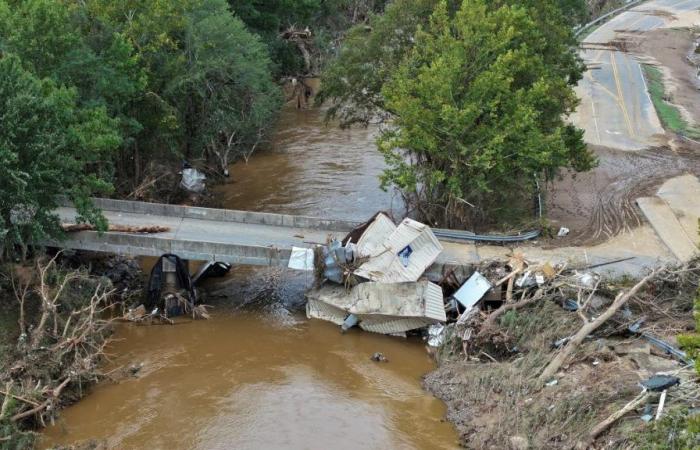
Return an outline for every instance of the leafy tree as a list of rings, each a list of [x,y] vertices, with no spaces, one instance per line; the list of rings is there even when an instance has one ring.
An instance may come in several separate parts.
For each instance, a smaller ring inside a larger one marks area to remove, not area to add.
[[[276,77],[302,74],[306,67],[297,46],[293,43],[280,38],[280,32],[290,27],[301,29],[309,27],[314,36],[313,44],[319,57],[325,59],[333,55],[335,42],[342,37],[351,26],[364,21],[372,14],[383,10],[387,0],[280,0],[276,1],[256,0],[230,0],[231,9],[253,32],[259,35],[268,48],[274,65],[273,72]]]
[[[322,86],[316,101],[329,105],[328,118],[338,118],[344,127],[356,124],[365,125],[388,111],[381,92],[383,86],[394,74],[397,68],[415,44],[415,34],[419,26],[426,26],[439,0],[394,0],[386,6],[384,14],[371,16],[368,23],[355,26],[348,33],[337,57],[325,69],[322,75]],[[512,4],[528,8],[531,16],[540,26],[548,41],[547,55],[561,59],[560,63],[570,75],[572,84],[577,82],[581,75],[583,67],[572,47],[578,45],[570,27],[583,20],[581,14],[587,10],[585,0],[495,0],[489,3],[493,9],[505,4]],[[463,0],[449,0],[446,5],[451,18],[458,9]]]
[[[179,105],[185,141],[188,148],[187,153],[202,154],[215,158],[222,171],[226,171],[229,163],[235,156],[250,156],[262,139],[281,105],[282,98],[280,88],[273,82],[270,72],[271,63],[265,47],[256,36],[247,31],[242,21],[229,13],[225,0],[206,0],[201,7],[194,10],[186,15],[184,47],[186,54],[186,63],[182,72],[175,76],[166,88],[166,95]]]
[[[329,103],[328,118],[340,118],[341,126],[345,127],[357,124],[366,125],[377,115],[388,111],[381,91],[383,86],[394,74],[397,68],[413,45],[416,29],[432,13],[437,0],[395,0],[387,6],[384,14],[371,17],[368,26],[360,25],[350,29],[338,56],[325,70],[322,75],[321,89],[317,97],[317,103]]]
[[[381,114],[391,119],[391,128],[379,138],[378,143],[390,166],[383,176],[383,186],[394,185],[400,189],[409,204],[425,221],[449,227],[472,226],[495,220],[513,221],[507,215],[528,210],[536,179],[553,175],[560,167],[588,170],[595,162],[582,140],[582,132],[565,123],[565,116],[575,108],[577,101],[572,88],[580,79],[584,68],[576,54],[571,22],[555,0],[452,1],[396,0],[387,9],[385,15],[372,19],[369,30],[353,29],[338,59],[324,75],[320,100],[330,102],[329,115],[341,118],[341,124],[365,123]]]
[[[109,192],[111,188],[102,169],[120,143],[120,138],[115,121],[109,118],[104,107],[78,107],[76,89],[59,87],[51,79],[40,79],[26,70],[17,56],[5,53],[0,59],[0,164],[4,171],[0,181],[0,237],[5,254],[11,254],[18,245],[25,257],[28,245],[41,239],[60,235],[57,218],[53,212],[57,205],[57,195],[65,195],[74,201],[82,218],[103,229],[106,221],[92,205],[89,198],[92,194]]]
[[[564,122],[564,116],[572,111],[578,102],[571,86],[577,79],[571,75],[570,58],[548,52],[554,45],[526,7],[505,4],[495,9],[483,0],[465,0],[452,19],[449,14],[446,2],[439,3],[427,28],[418,30],[414,49],[381,91],[388,109],[393,115],[393,129],[379,138],[379,146],[390,165],[383,178],[383,183],[396,185],[425,220],[447,226],[471,225],[513,210],[513,200],[532,191],[533,181],[543,175],[553,175],[561,166],[587,171],[595,162],[582,140],[582,132]]]
[[[247,31],[240,19],[234,17],[225,0],[184,0],[179,2],[142,0],[89,0],[86,4],[87,14],[97,18],[126,39],[135,50],[139,63],[147,75],[146,91],[133,105],[134,114],[143,129],[137,137],[129,157],[135,161],[179,155],[189,158],[204,157],[216,162],[222,170],[236,157],[249,154],[275,121],[274,116],[281,105],[281,95],[271,76],[271,64],[266,49],[257,37]],[[139,171],[134,169],[136,179]]]

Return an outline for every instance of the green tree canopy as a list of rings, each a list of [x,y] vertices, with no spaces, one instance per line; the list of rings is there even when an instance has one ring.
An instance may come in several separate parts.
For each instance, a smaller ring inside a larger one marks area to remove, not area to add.
[[[247,31],[242,21],[231,15],[224,0],[206,0],[201,7],[186,15],[184,44],[186,62],[180,73],[176,74],[166,88],[165,92],[181,113],[185,143],[189,147],[187,153],[208,155],[216,160],[221,170],[226,170],[230,161],[237,156],[248,157],[261,141],[282,103],[281,91],[272,79],[270,70],[271,62],[265,47],[258,37]]]
[[[89,195],[109,192],[111,188],[102,169],[120,143],[120,138],[115,121],[109,118],[104,107],[78,107],[76,89],[58,87],[51,79],[40,79],[23,68],[20,59],[13,55],[4,54],[0,59],[0,164],[3,168],[3,175],[0,179],[0,234],[4,252],[11,253],[17,244],[26,251],[27,245],[45,237],[57,237],[60,233],[57,218],[52,212],[57,205],[57,195],[64,195],[73,200],[84,219],[104,228],[104,218],[91,206]]]
[[[321,100],[331,102],[330,115],[340,117],[342,124],[365,123],[382,113],[391,119],[388,131],[382,134],[377,143],[390,165],[383,177],[383,184],[396,186],[424,220],[443,226],[463,227],[506,218],[507,214],[529,210],[536,180],[552,176],[559,168],[588,169],[596,162],[582,141],[582,132],[564,121],[578,103],[573,88],[581,77],[584,68],[577,56],[571,23],[561,2],[553,0],[465,0],[461,2],[421,0],[396,0],[387,9],[386,13],[372,21],[370,29],[357,28],[352,31],[337,61],[328,69],[323,80]]]

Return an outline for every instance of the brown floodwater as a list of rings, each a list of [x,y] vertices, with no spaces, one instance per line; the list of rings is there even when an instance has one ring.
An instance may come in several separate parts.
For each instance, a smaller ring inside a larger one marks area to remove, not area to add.
[[[376,149],[375,140],[378,130],[374,126],[344,130],[333,124],[325,125],[323,109],[298,109],[291,103],[284,108],[276,132],[264,150],[257,153],[246,163],[242,161],[230,166],[230,180],[216,190],[221,194],[224,207],[230,209],[249,210],[354,220],[369,218],[378,210],[395,211],[400,215],[403,210],[401,198],[394,193],[381,190],[379,177],[386,166],[383,157]]]
[[[445,419],[446,406],[421,388],[421,377],[435,367],[421,340],[382,336],[355,330],[343,335],[334,324],[304,318],[303,295],[312,282],[310,274],[271,268],[236,267],[227,278],[209,281],[203,290],[205,302],[214,306],[210,321],[188,321],[172,326],[119,325],[108,351],[113,357],[106,370],[143,364],[136,376],[97,386],[87,397],[62,412],[57,424],[44,430],[43,448],[94,439],[109,449],[444,449],[457,447],[457,433]],[[322,111],[286,109],[271,147],[253,157],[248,163],[232,166],[232,181],[220,189],[228,208],[356,219],[397,204],[391,195],[378,189],[378,176],[384,166],[375,149],[373,129],[346,131],[324,127]],[[390,361],[378,364],[369,359],[374,352],[382,352]],[[153,263],[153,258],[142,261],[147,271]]]

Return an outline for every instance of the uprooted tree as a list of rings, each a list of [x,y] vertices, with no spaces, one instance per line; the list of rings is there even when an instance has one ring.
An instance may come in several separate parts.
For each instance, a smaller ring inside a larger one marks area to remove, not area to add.
[[[33,428],[52,422],[59,407],[80,397],[80,392],[104,376],[97,367],[104,354],[104,350],[109,340],[110,320],[105,319],[105,310],[110,307],[111,283],[105,279],[95,279],[80,271],[68,271],[57,267],[57,256],[52,259],[38,259],[34,270],[15,270],[1,283],[17,301],[19,335],[13,357],[8,357],[0,379],[0,429],[3,433],[0,439],[19,448],[31,441]]]

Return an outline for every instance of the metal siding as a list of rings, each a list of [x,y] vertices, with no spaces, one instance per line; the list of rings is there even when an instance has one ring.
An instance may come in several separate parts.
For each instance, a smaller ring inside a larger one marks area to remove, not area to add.
[[[375,281],[388,283],[417,281],[425,271],[437,258],[442,251],[443,247],[433,233],[430,227],[410,219],[405,219],[389,238],[376,250],[375,256],[355,271],[356,275]],[[397,254],[402,249],[410,244],[414,252],[410,255],[408,267],[404,267]]]
[[[360,328],[368,331],[387,334],[398,333],[422,327],[446,320],[442,292],[439,286],[427,281],[389,284],[372,282],[360,284],[347,293],[342,287],[329,285],[308,295],[307,316],[327,320],[340,325],[349,313],[357,315],[360,320]]]
[[[393,221],[385,215],[380,213],[364,232],[357,243],[357,247],[358,255],[363,256],[369,256],[374,254],[375,250],[381,246],[381,244],[387,240],[397,228]]]

